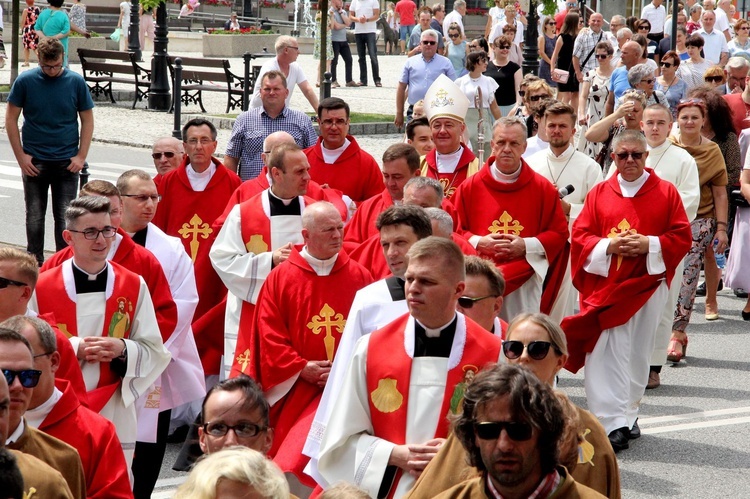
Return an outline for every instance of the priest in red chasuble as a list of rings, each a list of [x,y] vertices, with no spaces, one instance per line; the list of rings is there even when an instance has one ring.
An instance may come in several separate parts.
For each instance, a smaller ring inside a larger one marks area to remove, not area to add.
[[[448,416],[451,411],[451,399],[455,400],[472,372],[477,372],[488,363],[497,363],[502,340],[455,310],[465,287],[464,257],[457,245],[448,239],[430,236],[413,244],[408,253],[405,292],[409,312],[382,328],[360,339],[357,344],[337,401],[322,437],[318,462],[318,472],[325,488],[339,481],[351,482],[365,490],[372,497],[401,497],[411,488],[416,478],[438,451],[448,433]]]
[[[441,74],[430,87],[425,95],[425,113],[429,121],[435,148],[426,155],[421,158],[421,175],[439,180],[443,187],[446,198],[452,198],[458,186],[468,178],[478,172],[481,166],[475,155],[462,141],[465,129],[465,117],[470,103],[460,88],[446,76]]]
[[[560,205],[558,192],[549,181],[533,171],[521,157],[526,147],[526,127],[523,120],[506,117],[496,121],[493,128],[492,155],[479,173],[462,184],[452,200],[462,224],[461,231],[482,257],[492,259],[502,272],[506,282],[505,298],[501,317],[508,321],[520,312],[548,312],[556,296],[567,262],[568,223]]]
[[[197,346],[206,376],[219,374],[222,351],[226,289],[211,265],[208,252],[218,232],[211,226],[222,213],[231,195],[241,184],[240,178],[212,156],[217,146],[215,126],[209,121],[197,118],[187,122],[183,127],[182,134],[187,158],[179,168],[164,175],[157,188],[162,198],[152,222],[167,234],[179,238],[193,262],[199,299],[192,325]]]
[[[629,448],[629,441],[641,435],[637,424],[638,406],[646,387],[655,332],[668,297],[668,287],[677,266],[691,246],[691,229],[679,193],[673,184],[660,179],[652,170],[644,168],[648,153],[646,140],[640,132],[626,131],[614,138],[612,156],[618,173],[593,188],[587,197],[582,211],[573,226],[571,256],[574,286],[580,291],[581,313],[564,319],[561,325],[567,336],[570,355],[566,368],[575,373],[586,364],[585,386],[588,406],[604,427],[615,451]]]
[[[302,216],[302,235],[306,245],[294,247],[287,260],[271,271],[258,297],[254,325],[248,330],[240,330],[232,371],[251,375],[260,383],[271,406],[271,425],[275,431],[274,443],[269,453],[283,471],[293,473],[306,485],[313,486],[315,482],[301,473],[308,459],[301,452],[335,356],[356,291],[372,282],[371,274],[341,251],[343,222],[334,206],[326,202],[319,202],[307,206]]]
[[[211,262],[228,290],[224,336],[224,375],[228,377],[233,364],[239,329],[249,332],[253,323],[254,311],[260,291],[271,270],[287,260],[294,245],[303,244],[302,229],[302,213],[307,205],[316,202],[305,195],[310,181],[308,160],[303,151],[293,141],[275,146],[267,157],[272,179],[271,187],[232,207],[210,251]],[[258,177],[245,183],[256,181]]]

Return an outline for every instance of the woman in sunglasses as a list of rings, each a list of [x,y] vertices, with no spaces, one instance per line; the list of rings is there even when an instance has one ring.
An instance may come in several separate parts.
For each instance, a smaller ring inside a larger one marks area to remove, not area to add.
[[[492,78],[496,82],[498,86],[495,92],[495,99],[500,109],[502,116],[507,116],[513,107],[522,101],[518,92],[522,78],[522,74],[520,66],[509,59],[510,50],[513,40],[508,36],[504,35],[493,41],[493,51],[494,57],[489,63],[485,72],[485,76]]]
[[[539,77],[544,79],[551,87],[556,88],[557,83],[552,80],[551,73],[552,56],[557,42],[556,28],[556,24],[553,16],[549,16],[545,18],[542,33],[538,39],[538,51],[541,58],[539,72]]]
[[[750,61],[750,22],[745,19],[738,19],[734,25],[734,30],[735,36],[728,44],[729,56],[731,57],[740,56]]]
[[[556,375],[568,359],[566,338],[560,327],[545,314],[519,314],[509,326],[503,346],[503,351],[508,363],[521,365],[536,375],[542,381],[554,387]],[[583,484],[610,498],[619,498],[621,493],[617,461],[604,429],[595,417],[586,410],[576,407],[580,424],[581,439],[578,445],[578,462],[570,473],[577,482]],[[476,474],[477,470],[466,465],[466,453],[455,435],[451,434],[441,450],[424,471],[407,498],[431,497]],[[565,451],[561,449],[561,455],[566,455]]]
[[[654,40],[648,39],[648,35],[651,29],[651,25],[649,21],[642,18],[636,25],[637,30],[636,33],[646,37],[647,41],[647,57],[652,60],[655,59],[657,53],[658,45]]]
[[[726,83],[726,79],[724,71],[722,67],[718,66],[710,66],[704,73],[703,77],[705,85],[706,85],[713,89],[716,89],[722,86]]]
[[[452,63],[455,72],[458,77],[466,74],[466,59],[469,49],[467,40],[462,39],[461,31],[459,25],[456,23],[452,23],[448,30],[448,37],[451,42],[446,45],[447,51],[446,55]]]
[[[724,252],[727,245],[728,204],[726,186],[728,182],[727,170],[724,158],[718,145],[705,137],[701,133],[707,118],[707,107],[704,99],[692,98],[679,103],[677,111],[679,131],[677,135],[670,138],[674,143],[687,151],[695,160],[698,167],[700,190],[700,202],[696,218],[691,222],[692,234],[692,247],[685,258],[683,276],[674,318],[667,359],[671,362],[678,362],[685,357],[688,341],[686,331],[691,315],[696,294],[700,269],[705,251],[717,238],[717,252]]]
[[[579,123],[582,127],[579,142],[578,149],[590,157],[596,157],[603,146],[599,143],[593,143],[586,140],[585,135],[586,129],[601,120],[605,113],[605,108],[609,92],[610,81],[613,70],[612,59],[614,51],[610,43],[605,41],[596,44],[594,56],[597,60],[598,67],[587,72],[584,77],[581,89],[578,112]]]
[[[632,67],[628,72],[628,82],[633,89],[643,92],[646,98],[646,106],[653,104],[658,104],[667,105],[667,100],[663,92],[655,90],[655,77],[653,72],[650,67],[645,64],[639,64]]]
[[[680,58],[677,52],[670,50],[663,55],[660,61],[660,76],[655,79],[654,90],[662,92],[665,96],[673,118],[676,119],[676,111],[678,103],[685,98],[687,91],[687,84],[679,77],[678,70],[680,63]],[[678,27],[678,40],[679,38],[679,30],[682,27]]]
[[[595,160],[601,165],[606,176],[612,162],[611,156],[612,142],[614,137],[626,130],[640,131],[640,124],[646,104],[646,97],[642,91],[631,89],[623,93],[618,107],[612,114],[603,118],[586,131],[585,135],[586,141],[603,144],[601,149]]]
[[[521,46],[517,42],[517,33],[518,33],[516,25],[507,24],[503,28],[502,33],[515,41],[511,45],[509,57],[510,60],[521,66],[523,61],[523,58]]]

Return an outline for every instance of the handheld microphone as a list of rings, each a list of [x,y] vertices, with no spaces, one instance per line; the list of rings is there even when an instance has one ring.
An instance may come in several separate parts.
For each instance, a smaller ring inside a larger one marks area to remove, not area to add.
[[[574,192],[575,190],[574,186],[572,185],[566,185],[568,186],[559,189],[558,191],[560,198],[561,199]]]

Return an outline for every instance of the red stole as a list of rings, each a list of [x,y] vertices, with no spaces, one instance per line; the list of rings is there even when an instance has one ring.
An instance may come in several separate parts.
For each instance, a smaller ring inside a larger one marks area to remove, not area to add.
[[[469,148],[463,144],[461,144],[464,148],[454,173],[439,173],[437,167],[437,151],[435,148],[422,158],[421,165],[421,175],[430,178],[437,179],[443,187],[445,199],[450,199],[453,195],[458,187],[462,183],[469,177],[478,172],[481,167],[478,163],[477,158]]]
[[[411,316],[407,313],[381,329],[371,334],[366,361],[368,398],[374,435],[399,445],[406,444],[406,427],[412,358],[406,353],[404,333]],[[447,417],[451,409],[451,400],[457,385],[463,381],[468,371],[477,372],[487,364],[498,362],[501,346],[501,339],[470,320],[466,318],[466,338],[463,353],[458,364],[448,371],[445,390],[439,414],[446,416],[440,418],[434,437],[443,438],[447,437],[449,422]]]
[[[115,263],[109,262],[114,280],[112,293],[106,301],[102,337],[112,337],[129,338],[134,312],[138,304],[140,288],[140,280],[138,276]],[[40,313],[54,311],[58,327],[69,336],[78,336],[77,323],[77,303],[68,296],[67,286],[74,286],[73,282],[68,283],[64,281],[63,270],[66,265],[73,265],[70,261],[41,274],[36,289],[37,302]],[[87,393],[89,408],[97,413],[101,410],[120,386],[121,380],[110,368],[110,363],[102,362],[100,366],[100,375],[97,387]]]

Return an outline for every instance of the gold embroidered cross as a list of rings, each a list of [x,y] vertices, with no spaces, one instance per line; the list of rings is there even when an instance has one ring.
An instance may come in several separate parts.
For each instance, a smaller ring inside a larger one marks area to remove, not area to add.
[[[630,233],[638,233],[634,230],[631,231],[631,226],[627,219],[623,219],[617,226],[617,228],[613,227],[607,236],[608,238],[613,239],[620,236],[627,235]],[[617,258],[616,270],[619,270],[623,259],[623,255],[618,255]],[[618,233],[617,229],[621,229]]]
[[[507,234],[512,233],[519,237],[525,226],[520,225],[519,221],[513,219],[513,217],[506,211],[504,211],[498,220],[493,221],[492,225],[487,229],[491,233],[498,233]]]
[[[213,232],[208,223],[204,223],[196,213],[190,220],[189,222],[182,225],[178,232],[184,239],[192,238],[190,242],[190,248],[191,258],[194,264],[196,259],[198,250],[200,243],[198,239],[200,235],[205,240]]]
[[[307,326],[314,334],[318,335],[325,329],[324,343],[328,362],[332,361],[334,356],[335,339],[333,336],[333,327],[337,328],[339,334],[342,334],[346,323],[345,319],[341,313],[336,313],[326,302],[318,315],[313,316]]]
[[[241,366],[241,371],[245,374],[248,363],[251,361],[251,358],[249,349],[246,349],[243,353],[236,358],[237,363]]]

